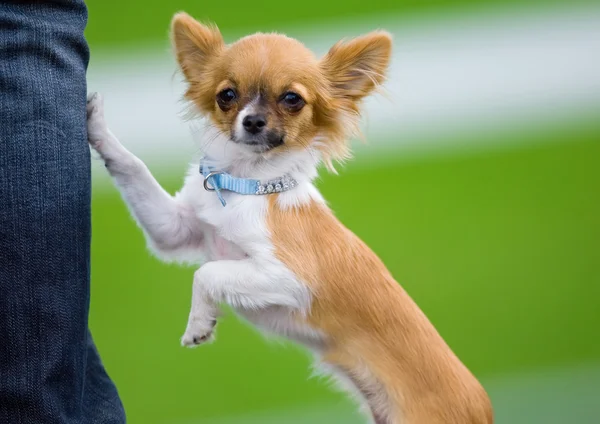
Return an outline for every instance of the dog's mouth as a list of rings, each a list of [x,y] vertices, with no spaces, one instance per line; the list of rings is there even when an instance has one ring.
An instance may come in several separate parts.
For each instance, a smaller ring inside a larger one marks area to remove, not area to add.
[[[270,131],[264,134],[250,136],[245,134],[240,137],[235,134],[231,136],[232,141],[238,144],[242,144],[248,146],[258,153],[264,153],[280,146],[284,144],[285,135],[275,131]]]

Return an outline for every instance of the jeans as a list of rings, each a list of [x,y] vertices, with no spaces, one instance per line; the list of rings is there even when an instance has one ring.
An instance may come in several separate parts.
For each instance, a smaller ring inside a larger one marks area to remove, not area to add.
[[[86,72],[89,55],[83,32],[87,21],[87,10],[83,0],[27,1],[0,2],[0,423],[38,424],[125,423],[124,411],[116,389],[104,370],[88,328],[90,257],[90,159],[86,130]]]

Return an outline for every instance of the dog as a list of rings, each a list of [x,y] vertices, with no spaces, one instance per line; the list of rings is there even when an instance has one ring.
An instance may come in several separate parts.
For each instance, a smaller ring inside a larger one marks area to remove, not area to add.
[[[357,133],[361,102],[384,82],[392,50],[392,37],[382,30],[335,44],[320,60],[298,41],[279,34],[256,33],[227,46],[217,26],[200,23],[182,11],[174,16],[170,29],[173,49],[187,86],[184,96],[195,112],[208,119],[206,142],[202,145],[203,159],[191,166],[181,190],[173,197],[161,188],[142,161],[127,150],[107,128],[100,94],[88,95],[88,137],[91,147],[97,151],[142,230],[153,253],[167,261],[190,261],[202,264],[194,273],[191,306],[187,327],[181,341],[184,346],[195,346],[211,340],[219,312],[218,304],[227,304],[260,329],[297,341],[315,353],[320,363],[365,404],[371,421],[378,424],[492,424],[493,410],[484,388],[455,355],[417,305],[393,278],[379,258],[356,236],[338,221],[313,183],[321,163],[331,169],[334,162],[349,158],[348,139]]]

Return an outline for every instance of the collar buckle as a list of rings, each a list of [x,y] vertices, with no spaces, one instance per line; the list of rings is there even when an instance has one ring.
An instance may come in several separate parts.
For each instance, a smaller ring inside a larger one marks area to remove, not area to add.
[[[208,186],[210,178],[215,176],[216,175],[222,174],[225,172],[221,171],[212,171],[208,173],[204,179],[203,184],[204,189],[207,191],[215,191],[217,190],[213,187],[210,187]]]

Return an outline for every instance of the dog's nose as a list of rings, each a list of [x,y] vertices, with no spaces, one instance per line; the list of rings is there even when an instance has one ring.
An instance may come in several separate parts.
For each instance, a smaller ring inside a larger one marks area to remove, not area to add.
[[[244,117],[242,124],[245,130],[252,134],[256,134],[262,131],[262,130],[266,125],[266,117],[261,114],[256,114],[252,115],[248,115]]]

